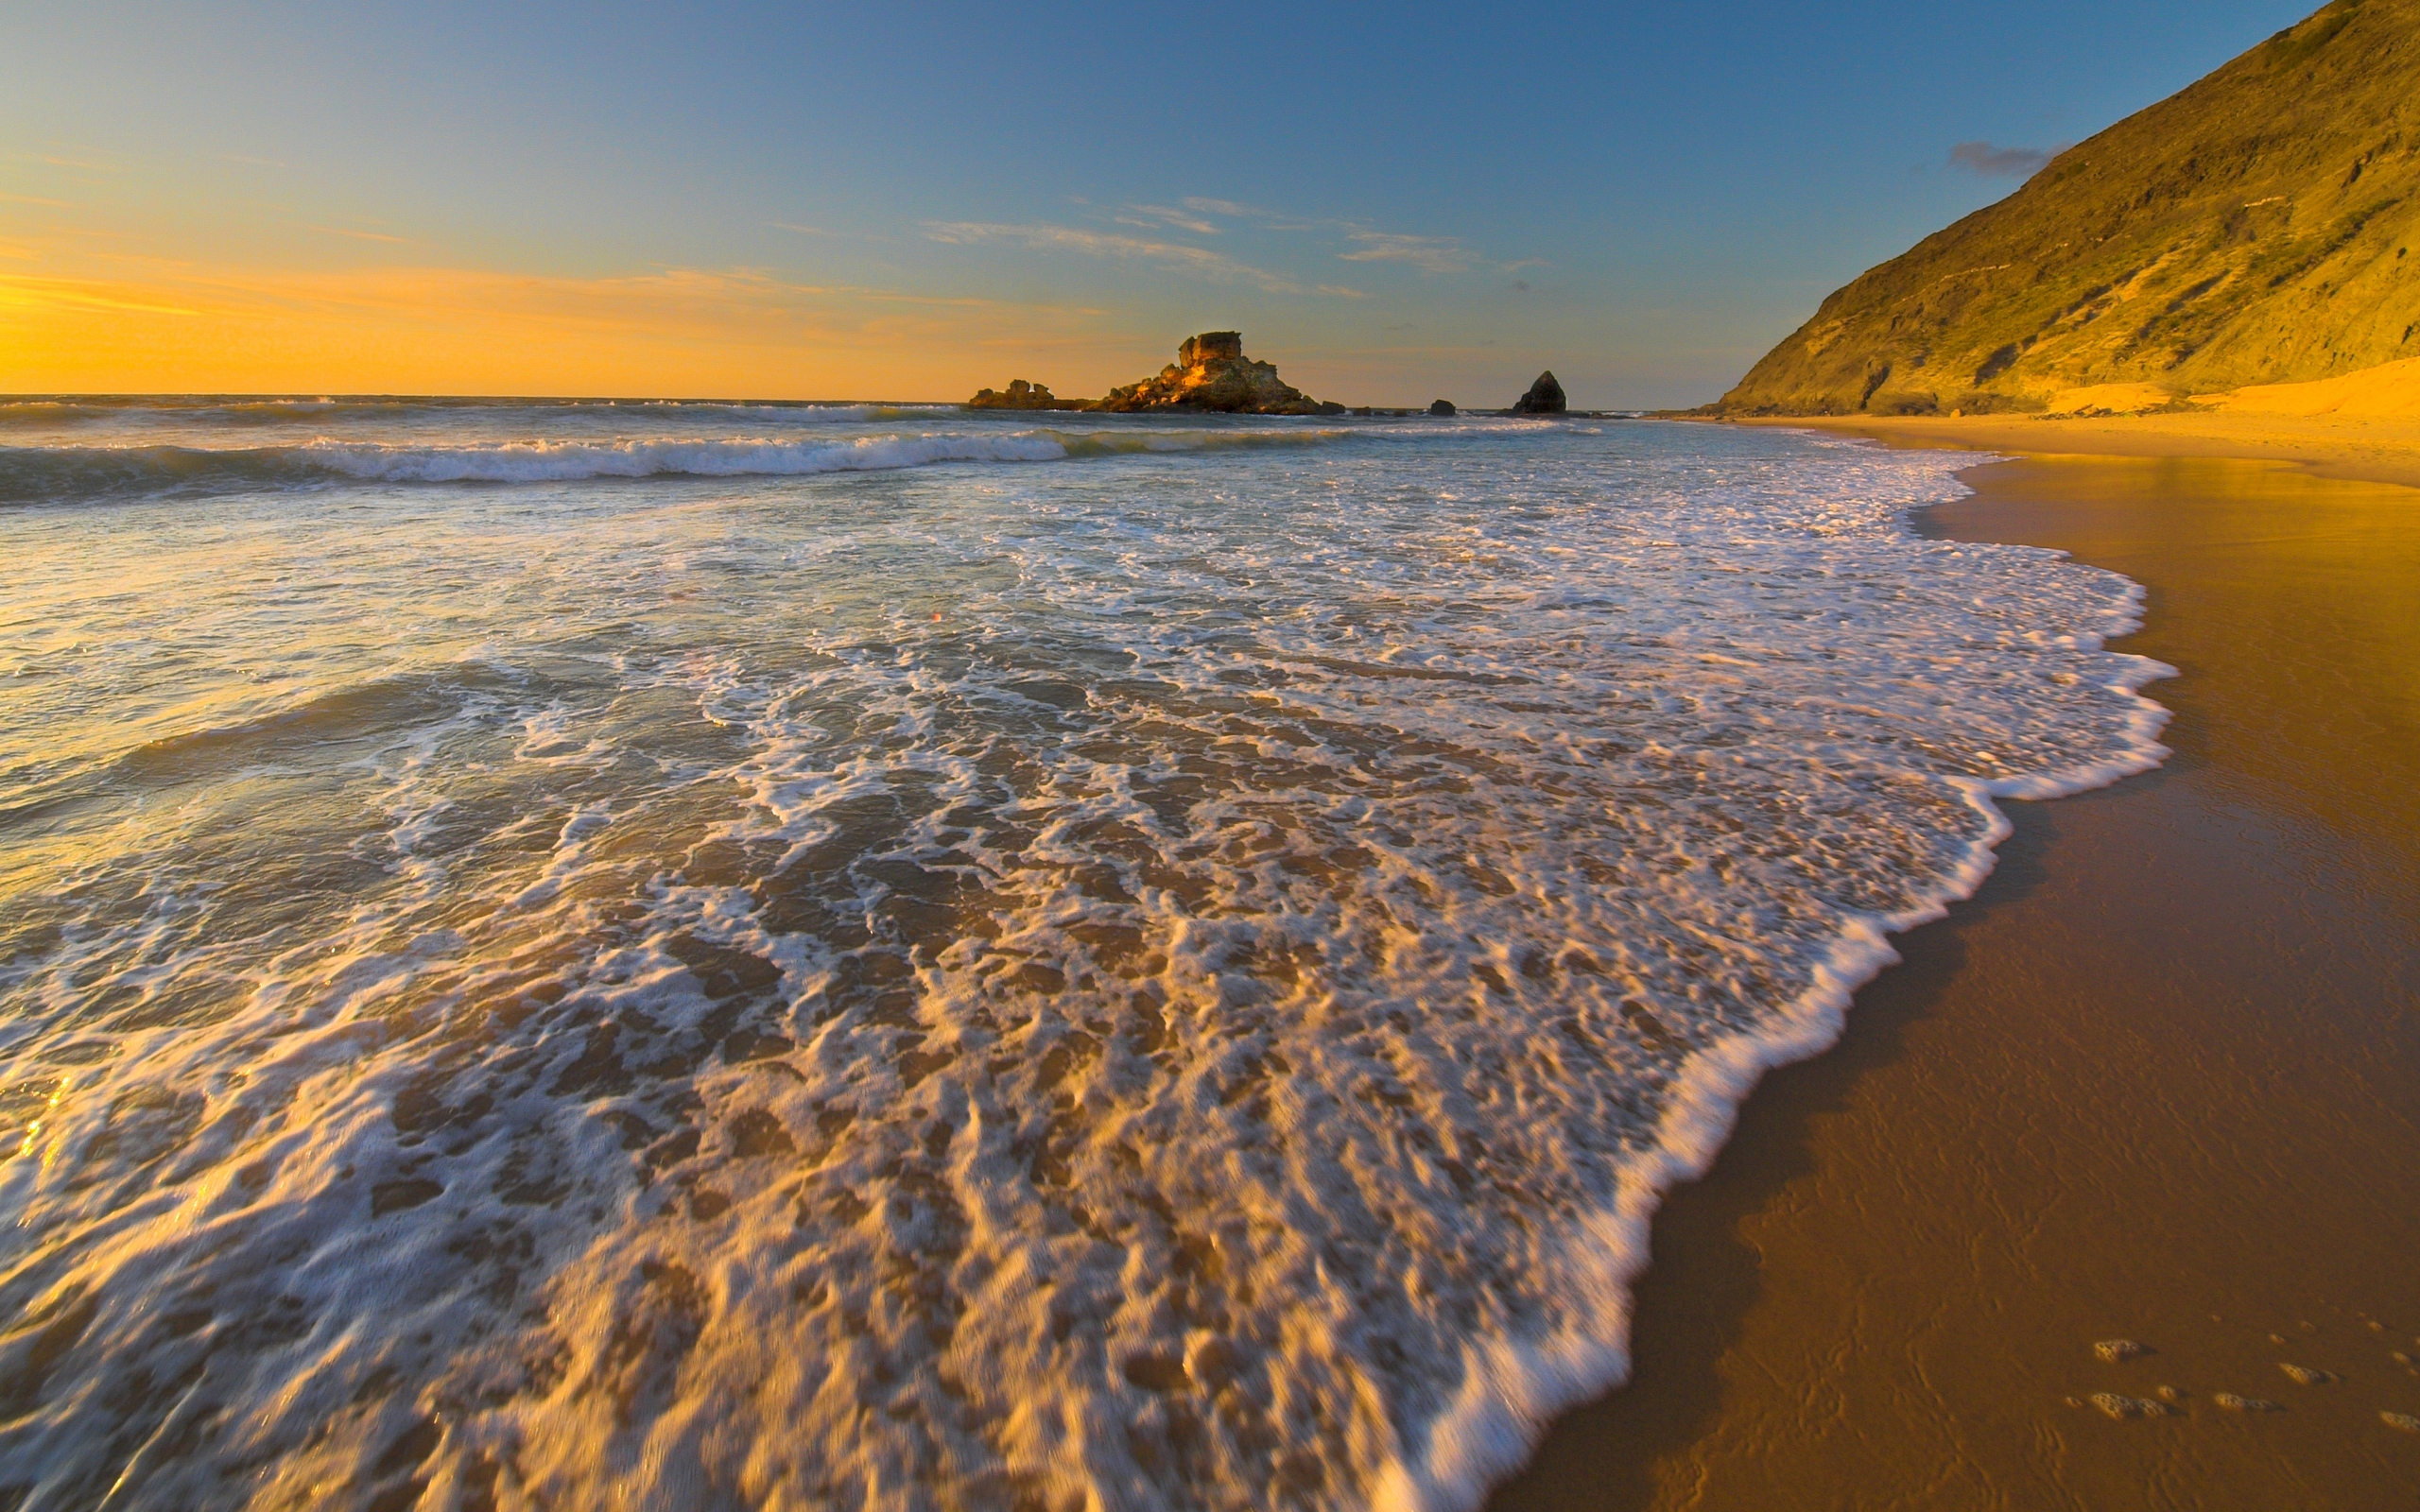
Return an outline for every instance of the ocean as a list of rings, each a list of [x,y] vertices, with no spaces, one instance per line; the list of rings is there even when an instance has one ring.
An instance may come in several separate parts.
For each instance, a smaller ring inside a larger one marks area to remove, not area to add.
[[[1996,799],[2053,797],[2157,765],[2163,713],[2137,691],[2169,669],[2103,647],[2137,622],[2139,589],[2048,551],[1921,539],[1909,512],[1961,494],[1954,458],[1776,431],[1619,421],[1101,417],[873,405],[203,399],[0,401],[0,1498],[15,1508],[112,1507],[1471,1507],[1554,1411],[1616,1383],[1656,1194],[1704,1167],[1761,1070],[1823,1049],[1897,931],[1973,891],[2005,829]]]

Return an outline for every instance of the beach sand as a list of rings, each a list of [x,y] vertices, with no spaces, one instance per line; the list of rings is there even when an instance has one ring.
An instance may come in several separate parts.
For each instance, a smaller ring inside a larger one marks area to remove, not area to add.
[[[1742,423],[1826,430],[1873,437],[1897,445],[1956,447],[2026,455],[2194,457],[2265,460],[2287,463],[2314,475],[2420,487],[2420,418],[2338,413],[2303,414],[2248,409],[2090,417],[1871,417],[1747,421]]]
[[[2401,476],[2379,454],[2420,464],[2413,425],[2382,424],[2370,454],[2269,427],[2234,450],[2277,460],[2229,460],[2223,416],[2151,416],[2133,421],[1846,422],[1897,443],[2042,448],[2179,451],[2169,458],[2041,456],[1970,470],[1976,496],[1928,512],[1925,528],[1960,538],[2054,545],[2149,585],[2149,625],[2124,644],[2182,671],[2148,691],[2176,712],[2164,769],[2058,802],[2009,804],[2015,830],[1979,897],[1898,941],[1907,960],[1860,992],[1839,1047],[1766,1079],[1708,1178],[1670,1195],[1636,1299],[1633,1383],[1564,1418],[1494,1508],[2383,1507],[2420,1501],[2420,1437],[2380,1418],[2420,1411],[2420,490],[2311,475],[2315,471]],[[2156,1402],[2162,1385],[2178,1393],[2172,1414],[2113,1419],[2088,1402],[2095,1392]],[[2106,1364],[2092,1346],[2123,1337],[2151,1352]],[[2229,1410],[2220,1392],[2280,1403],[2276,1412]],[[2342,1378],[2298,1384],[2283,1364]]]

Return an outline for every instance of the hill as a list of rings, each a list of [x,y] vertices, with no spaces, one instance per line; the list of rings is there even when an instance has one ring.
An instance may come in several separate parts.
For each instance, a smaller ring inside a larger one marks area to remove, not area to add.
[[[1813,318],[1768,354],[1713,408],[1733,415],[1901,414],[2154,407],[2190,394],[2330,378],[2420,353],[2420,0],[2338,0],[2184,90],[2060,154],[2011,196],[1934,234],[1828,297]]]

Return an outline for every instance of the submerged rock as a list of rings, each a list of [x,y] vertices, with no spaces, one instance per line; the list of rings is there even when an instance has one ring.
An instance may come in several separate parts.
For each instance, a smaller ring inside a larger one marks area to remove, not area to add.
[[[2169,1410],[2162,1403],[2155,1400],[2104,1392],[2094,1394],[2088,1399],[2091,1404],[2114,1419],[2165,1416]]]
[[[2119,1363],[2150,1352],[2144,1345],[2129,1339],[2114,1339],[2097,1342],[2093,1347],[2095,1352],[2102,1361],[2110,1363]]]
[[[2380,1419],[2389,1427],[2404,1433],[2420,1434],[2420,1418],[2390,1411],[2381,1411]]]
[[[1564,390],[1550,369],[1541,373],[1525,394],[1511,406],[1511,412],[1517,414],[1562,414],[1566,412],[1566,400]]]
[[[2282,1372],[2298,1384],[2310,1385],[2327,1383],[2339,1379],[2329,1371],[2282,1362],[2279,1366]]]
[[[2248,1398],[2234,1393],[2221,1392],[2213,1394],[2212,1401],[2224,1410],[2265,1413],[2284,1411],[2282,1404],[2265,1399]]]
[[[1093,407],[1109,412],[1180,410],[1267,414],[1345,414],[1344,405],[1317,401],[1283,382],[1273,365],[1245,356],[1239,331],[1201,333],[1179,345],[1176,362],[1152,379],[1114,389]]]
[[[1449,401],[1443,399],[1432,401],[1426,411],[1429,416],[1443,418],[1453,417],[1458,413],[1456,405]]]

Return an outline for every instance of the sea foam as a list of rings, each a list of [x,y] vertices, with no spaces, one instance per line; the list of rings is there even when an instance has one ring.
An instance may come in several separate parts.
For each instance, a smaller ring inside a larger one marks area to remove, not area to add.
[[[0,1167],[0,1378],[15,1383],[0,1461],[34,1504],[216,1505],[235,1498],[798,1505],[1470,1506],[1553,1412],[1623,1377],[1631,1282],[1659,1194],[1704,1167],[1762,1070],[1829,1044],[1889,937],[1977,886],[2006,827],[1996,803],[2102,782],[2158,761],[2157,664],[2105,649],[2140,613],[2134,585],[2039,550],[1919,541],[1905,511],[1956,493],[1952,459],[1696,427],[1139,425],[1054,431],[973,419],[934,436],[766,437],[512,437],[481,415],[379,421],[314,454],[326,486],[6,516],[13,676],[0,680],[0,1103],[17,1156]],[[743,456],[920,456],[895,468],[674,472]]]

